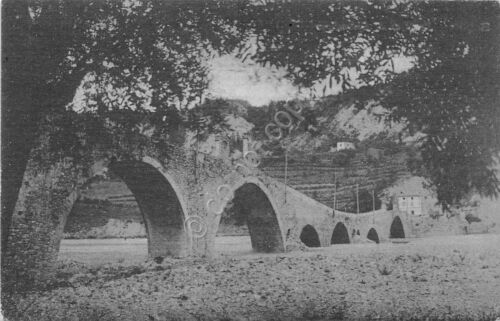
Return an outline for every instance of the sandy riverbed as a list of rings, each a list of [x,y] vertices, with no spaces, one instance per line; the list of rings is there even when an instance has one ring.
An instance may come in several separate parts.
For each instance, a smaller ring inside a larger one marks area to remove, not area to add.
[[[105,264],[97,259],[86,264],[77,263],[73,260],[87,260],[96,252],[85,252],[90,247],[83,245],[64,245],[61,250],[62,261],[58,271],[57,286],[51,290],[13,298],[17,308],[8,310],[23,310],[16,317],[27,320],[311,320],[494,320],[500,316],[500,235],[490,234],[417,239],[401,244],[363,244],[341,245],[307,251],[282,254],[253,254],[236,239],[225,239],[226,247],[217,258],[209,260],[193,259],[166,259],[160,265],[154,262],[142,263],[146,242],[139,240],[129,241],[135,250],[125,250],[127,246],[106,244],[103,253],[120,253],[119,247],[135,259],[122,260],[120,256],[103,256],[121,263]]]
[[[130,238],[126,239],[62,239],[59,256],[59,260],[70,260],[87,264],[93,266],[98,266],[107,263],[119,263],[122,265],[131,265],[143,263],[147,258],[147,239],[143,238]],[[215,243],[216,250],[219,255],[224,255],[241,256],[250,255],[253,253],[249,236],[225,236],[221,237],[217,237]]]

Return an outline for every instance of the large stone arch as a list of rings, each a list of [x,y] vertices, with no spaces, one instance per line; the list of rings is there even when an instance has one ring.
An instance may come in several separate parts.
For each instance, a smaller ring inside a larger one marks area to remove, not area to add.
[[[395,216],[392,221],[391,224],[389,234],[389,238],[405,238],[405,231],[402,220],[399,216]]]
[[[108,168],[124,181],[135,197],[144,219],[146,227],[148,239],[148,254],[150,257],[165,256],[174,256],[178,257],[187,255],[190,249],[189,236],[184,224],[186,217],[186,210],[183,199],[175,182],[171,176],[165,174],[161,167],[149,157],[141,161],[135,160],[117,161],[110,164]]]
[[[331,242],[331,244],[349,244],[350,242],[349,233],[346,227],[342,222],[338,222],[335,227],[332,233]]]
[[[144,215],[148,231],[148,252],[151,257],[171,255],[180,256],[187,254],[191,248],[189,235],[184,226],[184,220],[187,213],[183,194],[180,190],[185,191],[189,184],[185,182],[178,183],[154,157],[144,157],[145,153],[131,153],[127,156],[127,150],[118,148],[120,157],[114,157],[116,151],[103,152],[97,149],[90,159],[84,163],[69,157],[57,159],[51,162],[32,157],[26,168],[13,215],[6,251],[2,255],[3,280],[9,283],[8,287],[31,287],[51,279],[57,259],[61,240],[68,215],[79,196],[79,192],[96,173],[95,168],[111,168],[128,186],[134,194]],[[185,165],[185,161],[170,162],[171,168],[177,168],[180,164]],[[110,164],[110,158],[117,159]]]
[[[252,245],[255,250],[261,252],[280,252],[284,251],[284,246],[281,228],[277,217],[278,213],[272,205],[268,195],[257,185],[253,183],[246,183],[235,190],[234,203],[240,202],[247,218],[247,222]]]
[[[265,186],[256,178],[247,177],[231,186],[233,196],[232,200],[227,200],[222,206],[222,209],[230,201],[237,210],[242,210],[246,219],[250,236],[252,247],[256,252],[283,252],[285,251],[283,230],[275,200]],[[220,223],[220,215],[216,221],[216,227],[212,234],[215,236],[217,228]],[[211,237],[207,240],[211,243],[211,248],[214,248],[215,237]]]
[[[300,236],[300,239],[303,244],[309,247],[320,247],[321,245],[320,241],[319,236],[316,230],[312,225],[308,224],[302,228]]]

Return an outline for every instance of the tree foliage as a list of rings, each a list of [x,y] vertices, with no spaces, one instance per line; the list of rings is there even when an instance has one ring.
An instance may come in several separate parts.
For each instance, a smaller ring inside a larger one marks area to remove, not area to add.
[[[439,200],[445,208],[474,191],[490,196],[497,195],[499,189],[498,180],[492,167],[500,150],[499,71],[500,4],[492,2],[296,2],[270,1],[251,8],[254,47],[241,49],[240,56],[286,69],[290,78],[299,86],[308,87],[327,80],[325,86],[340,85],[345,93],[352,91],[365,94],[358,97],[361,102],[367,97],[376,98],[391,111],[388,120],[404,121],[411,133],[420,132],[424,134],[420,147],[427,174],[437,187]],[[412,63],[412,69],[402,74],[397,74],[394,65],[395,59],[402,56]]]
[[[405,120],[412,132],[418,131],[425,134],[421,144],[421,153],[427,173],[436,187],[439,201],[446,207],[453,202],[457,202],[474,190],[483,195],[497,196],[500,184],[493,168],[500,150],[500,112],[499,107],[500,82],[500,46],[499,30],[500,6],[493,2],[472,3],[461,2],[450,5],[443,3],[432,3],[421,8],[425,37],[419,41],[413,54],[416,58],[415,67],[407,73],[394,77],[390,88],[381,101],[392,110],[391,118],[397,120]]]
[[[2,213],[9,213],[2,216],[3,240],[2,245],[6,244],[10,219],[30,151],[33,146],[38,128],[46,119],[48,114],[66,113],[67,104],[71,102],[80,83],[92,89],[85,99],[85,111],[89,112],[103,128],[110,117],[132,132],[145,118],[160,119],[164,126],[158,126],[159,136],[164,132],[165,127],[176,122],[180,118],[178,107],[184,107],[200,99],[203,89],[207,86],[206,67],[203,63],[206,56],[231,52],[237,43],[246,38],[231,27],[234,23],[234,13],[240,4],[228,2],[223,5],[216,1],[117,1],[9,0],[2,3],[3,60],[2,95]],[[50,116],[57,127],[73,126],[74,121],[67,120],[67,116]],[[117,110],[129,110],[136,109],[139,116],[119,117]],[[60,149],[78,149],[67,145],[78,140],[70,135],[65,137],[67,143],[59,144]],[[54,130],[54,140],[67,130]]]
[[[336,83],[341,85],[343,89],[347,90],[361,84],[374,85],[382,82],[391,71],[392,59],[410,50],[407,39],[414,31],[412,27],[418,17],[414,2],[398,3],[389,1],[377,2],[352,1],[348,2],[340,1],[268,1],[263,4],[248,7],[245,20],[240,20],[240,24],[251,25],[253,46],[240,46],[238,55],[244,59],[249,58],[262,64],[285,68],[295,84],[301,87],[310,88],[318,81],[327,80],[330,87]]]
[[[188,118],[184,110],[200,102],[207,87],[207,59],[219,54],[234,53],[243,60],[251,59],[261,64],[284,68],[297,87],[308,88],[320,83],[330,86],[338,85],[346,92],[355,88],[375,88],[382,102],[388,106],[394,119],[407,121],[409,128],[427,135],[421,146],[424,162],[439,191],[439,200],[447,205],[474,188],[486,194],[494,194],[499,185],[489,167],[498,149],[498,64],[499,6],[496,2],[448,2],[352,1],[178,1],[144,0],[116,1],[5,0],[2,7],[3,48],[2,113],[3,186],[2,213],[11,213],[37,128],[46,113],[64,113],[81,83],[91,89],[85,98],[85,110],[103,122],[120,110],[135,110],[141,117],[121,118],[123,128],[131,130],[145,118],[153,118],[161,129]],[[412,61],[414,67],[405,74],[397,75],[394,68],[395,59],[405,56]],[[382,83],[391,85],[389,90],[379,90]]]

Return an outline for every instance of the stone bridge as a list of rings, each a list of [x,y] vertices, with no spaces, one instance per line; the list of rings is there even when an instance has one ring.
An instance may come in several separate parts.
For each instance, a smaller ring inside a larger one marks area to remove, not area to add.
[[[7,249],[2,258],[4,284],[15,286],[41,284],[52,276],[67,217],[81,190],[87,187],[90,179],[109,169],[125,182],[134,195],[144,218],[148,237],[148,252],[150,257],[167,256],[210,256],[214,254],[214,243],[222,212],[230,205],[243,212],[246,217],[252,245],[256,252],[283,252],[292,249],[302,243],[309,247],[320,247],[343,243],[362,242],[369,239],[377,243],[393,237],[399,238],[411,236],[408,216],[384,210],[358,215],[336,211],[271,178],[243,159],[237,160],[220,159],[184,148],[182,144],[165,148],[147,139],[138,144],[118,143],[113,147],[97,146],[84,162],[65,155],[47,159],[50,143],[42,136],[38,147],[34,149],[25,173],[13,216],[8,238]]]

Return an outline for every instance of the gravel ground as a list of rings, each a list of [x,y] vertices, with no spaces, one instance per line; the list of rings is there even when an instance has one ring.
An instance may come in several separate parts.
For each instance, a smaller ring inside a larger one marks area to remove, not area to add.
[[[131,263],[91,265],[66,260],[62,262],[51,290],[12,297],[16,304],[4,305],[6,312],[11,311],[9,320],[245,320],[493,320],[500,316],[500,235],[489,234],[418,239],[412,240],[408,243],[364,244],[341,245],[307,251],[282,254],[246,254],[222,255],[212,260],[190,259],[179,260],[165,259],[162,263],[150,262],[135,265]]]

